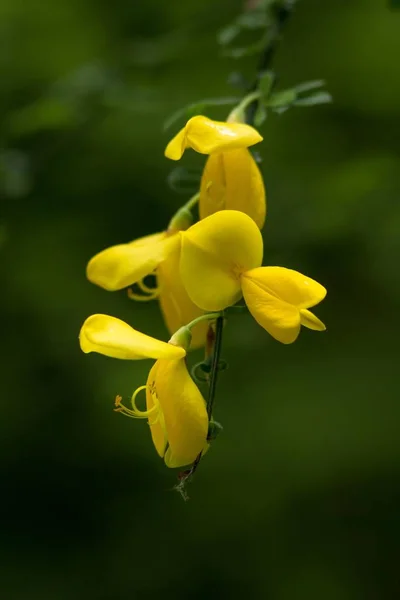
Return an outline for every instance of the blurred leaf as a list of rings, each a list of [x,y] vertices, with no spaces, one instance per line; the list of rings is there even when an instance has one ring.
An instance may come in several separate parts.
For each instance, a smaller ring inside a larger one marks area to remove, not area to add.
[[[0,157],[0,185],[4,194],[9,197],[18,198],[25,196],[30,192],[32,185],[32,180],[31,165],[29,157],[25,154],[18,150],[12,149],[1,152]]]
[[[313,80],[311,81],[302,83],[297,85],[293,88],[296,92],[300,94],[300,93],[308,91],[322,87],[326,84],[324,80]]]
[[[196,192],[199,188],[201,176],[201,171],[192,169],[190,170],[182,166],[178,166],[172,169],[167,178],[167,183],[172,190],[180,194],[191,194]]]
[[[297,98],[297,92],[293,89],[290,89],[274,93],[267,102],[267,106],[273,108],[287,107],[293,104]]]
[[[231,43],[237,36],[240,33],[241,29],[239,25],[235,23],[228,25],[219,31],[217,35],[217,40],[218,44],[225,46]]]
[[[267,117],[267,110],[263,102],[258,102],[258,104],[254,117],[254,126],[258,128],[263,124]]]
[[[13,135],[24,135],[31,134],[39,130],[57,129],[71,126],[76,123],[78,116],[76,109],[70,104],[63,102],[55,98],[43,98],[25,107],[15,111],[9,115],[8,124],[10,131]]]
[[[325,92],[318,92],[314,94],[304,98],[297,99],[294,103],[297,106],[313,106],[332,102],[332,97],[329,93]]]
[[[247,46],[232,48],[225,48],[223,52],[224,56],[237,59],[248,56],[252,56],[261,52],[264,48],[269,38],[264,35],[258,40],[252,44]]]
[[[266,28],[270,24],[270,20],[267,14],[265,9],[261,9],[249,11],[244,13],[239,16],[236,22],[241,28],[246,29],[255,29]]]
[[[273,72],[269,71],[265,71],[259,78],[258,83],[258,87],[262,95],[265,99],[267,99],[270,93],[275,78]]]
[[[206,109],[211,106],[215,106],[234,105],[240,101],[240,97],[222,97],[218,98],[212,98],[206,99],[187,105],[173,113],[164,123],[163,130],[166,131],[181,118],[186,120],[198,114],[203,114]]]

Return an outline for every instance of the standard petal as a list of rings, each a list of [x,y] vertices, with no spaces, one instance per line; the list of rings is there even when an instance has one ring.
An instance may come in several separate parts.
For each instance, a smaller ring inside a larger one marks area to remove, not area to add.
[[[301,324],[306,327],[313,330],[320,331],[325,331],[326,327],[323,322],[319,319],[311,312],[305,309],[300,309],[300,316]]]
[[[151,394],[155,395],[161,409],[163,421],[150,426],[154,443],[159,454],[163,451],[163,430],[165,431],[168,445],[164,458],[166,465],[173,468],[191,464],[207,445],[208,420],[205,402],[199,390],[188,373],[184,359],[178,360],[161,360],[157,362],[157,366],[151,370],[147,384]],[[147,408],[152,408],[149,402]]]
[[[175,359],[183,357],[186,353],[183,348],[169,344],[146,335],[134,329],[123,321],[114,317],[100,314],[96,314],[89,317],[82,326],[79,338],[82,351],[86,353],[95,352],[114,358],[134,360],[148,358],[168,358]]]
[[[179,267],[180,257],[180,245],[176,245],[173,250],[168,256],[159,266],[157,270],[157,279],[159,291],[159,302],[166,325],[171,335],[176,332],[179,328],[189,323],[203,313],[190,299],[184,287],[181,279]],[[203,321],[199,323],[192,328],[192,338],[191,347],[192,349],[204,346],[206,339],[208,324]]]
[[[129,286],[140,280],[154,271],[165,255],[166,247],[170,241],[165,232],[143,237],[130,243],[113,246],[106,249],[94,256],[89,262],[87,266],[87,278],[93,283],[109,291],[115,291]]]
[[[213,153],[207,160],[202,176],[200,190],[199,210],[201,219],[221,210],[229,209],[244,212],[253,219],[260,229],[264,225],[266,213],[266,198],[263,180],[260,170],[250,152],[245,147],[221,153]]]
[[[185,232],[181,233],[182,243],[180,270],[183,283],[192,301],[203,310],[219,311],[235,303],[242,296],[240,277],[242,273],[259,266],[262,260],[263,246],[262,237],[258,228],[252,219],[240,211],[233,211],[228,210],[218,212],[200,221]]]
[[[298,336],[300,331],[300,314],[297,308],[275,296],[258,285],[257,281],[253,279],[246,273],[242,278],[242,285],[243,295],[250,312],[257,322],[262,327],[273,337],[282,343],[287,344],[294,342]]]
[[[246,279],[250,279],[266,292],[298,308],[298,309],[311,307],[323,300],[326,294],[326,289],[320,284],[314,280],[296,271],[281,267],[262,267],[246,273]]]
[[[215,121],[203,116],[199,115],[190,119],[187,123],[184,129],[179,132],[170,142],[165,151],[166,156],[174,160],[179,160],[184,152],[185,148],[190,147],[199,153],[206,154],[239,148],[246,148],[263,140],[262,136],[251,126],[241,123],[232,123]]]

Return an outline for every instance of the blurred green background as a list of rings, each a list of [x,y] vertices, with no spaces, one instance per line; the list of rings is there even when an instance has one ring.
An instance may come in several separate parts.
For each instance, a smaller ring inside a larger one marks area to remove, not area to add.
[[[99,1],[87,0],[4,0],[0,5],[1,206],[0,210],[1,328],[1,516],[0,577],[4,600],[122,600],[133,598],[268,598],[272,600],[373,600],[399,597],[398,558],[400,527],[399,355],[397,337],[400,304],[399,245],[400,11],[390,10],[385,0],[300,0],[286,31],[275,62],[282,88],[311,79],[325,78],[335,103],[313,108],[294,108],[280,116],[270,114],[262,129],[265,142],[259,147],[269,200],[269,214],[265,230],[265,264],[290,266],[312,276],[328,288],[327,300],[315,311],[329,326],[325,335],[303,330],[298,342],[288,348],[275,342],[247,315],[232,316],[224,332],[223,353],[231,368],[220,376],[215,415],[225,428],[202,463],[185,504],[172,489],[176,473],[165,468],[151,444],[147,426],[112,413],[115,394],[126,396],[145,381],[151,361],[129,363],[81,353],[77,337],[85,317],[99,311],[117,316],[155,337],[168,337],[156,304],[133,304],[123,292],[110,294],[85,281],[86,260],[102,248],[162,229],[186,197],[172,192],[165,181],[173,165],[162,156],[171,132],[162,133],[163,120],[183,105],[205,97],[238,94],[227,81],[231,72],[240,70],[249,81],[254,77],[256,56],[236,61],[221,57],[215,34],[244,8],[240,0]],[[201,169],[204,158],[187,152],[181,164]],[[210,117],[224,117],[220,108],[208,112]]]

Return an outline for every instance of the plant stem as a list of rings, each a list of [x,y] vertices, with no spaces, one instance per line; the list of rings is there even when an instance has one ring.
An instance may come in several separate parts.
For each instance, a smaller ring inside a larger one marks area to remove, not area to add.
[[[209,390],[207,402],[207,410],[208,420],[210,421],[215,400],[216,388],[218,372],[218,368],[222,346],[222,336],[224,319],[223,314],[220,313],[216,320],[216,328],[214,345],[213,349],[212,360],[209,382]],[[196,471],[203,455],[201,451],[190,468],[190,469],[180,474],[180,479],[178,484],[173,488],[180,493],[184,500],[189,499],[186,490],[186,486]]]
[[[250,92],[257,90],[260,79],[265,72],[271,65],[274,59],[276,51],[281,40],[281,33],[291,14],[297,0],[281,0],[276,3],[275,10],[275,20],[269,32],[268,41],[260,57],[258,65],[256,78],[250,90]],[[248,107],[246,120],[248,124],[253,124],[257,107],[257,98]],[[270,91],[272,91],[273,84],[272,86]]]
[[[207,403],[207,412],[209,420],[211,419],[212,415],[213,406],[215,401],[215,397],[219,363],[222,345],[222,338],[224,317],[221,314],[216,321],[216,329],[214,346],[209,382],[209,391]]]

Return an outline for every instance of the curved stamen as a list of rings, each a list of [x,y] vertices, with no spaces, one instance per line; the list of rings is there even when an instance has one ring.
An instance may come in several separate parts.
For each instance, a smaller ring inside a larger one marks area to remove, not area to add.
[[[159,287],[157,284],[153,287],[151,287],[146,284],[145,285],[144,279],[140,279],[137,284],[142,291],[148,294],[160,293],[159,292],[160,288]]]
[[[159,410],[159,405],[155,403],[151,409],[145,411],[141,411],[137,406],[135,401],[137,396],[142,390],[146,390],[148,386],[144,385],[139,387],[134,393],[131,400],[132,405],[132,409],[128,408],[122,404],[122,396],[117,396],[115,400],[115,411],[120,413],[131,418],[135,418],[140,419],[147,418]]]
[[[160,292],[160,286],[156,285],[155,287],[150,287],[144,283],[144,278],[143,278],[137,282],[137,285],[144,295],[135,293],[130,287],[127,291],[128,297],[133,300],[145,302],[150,301],[155,299],[159,296]]]

